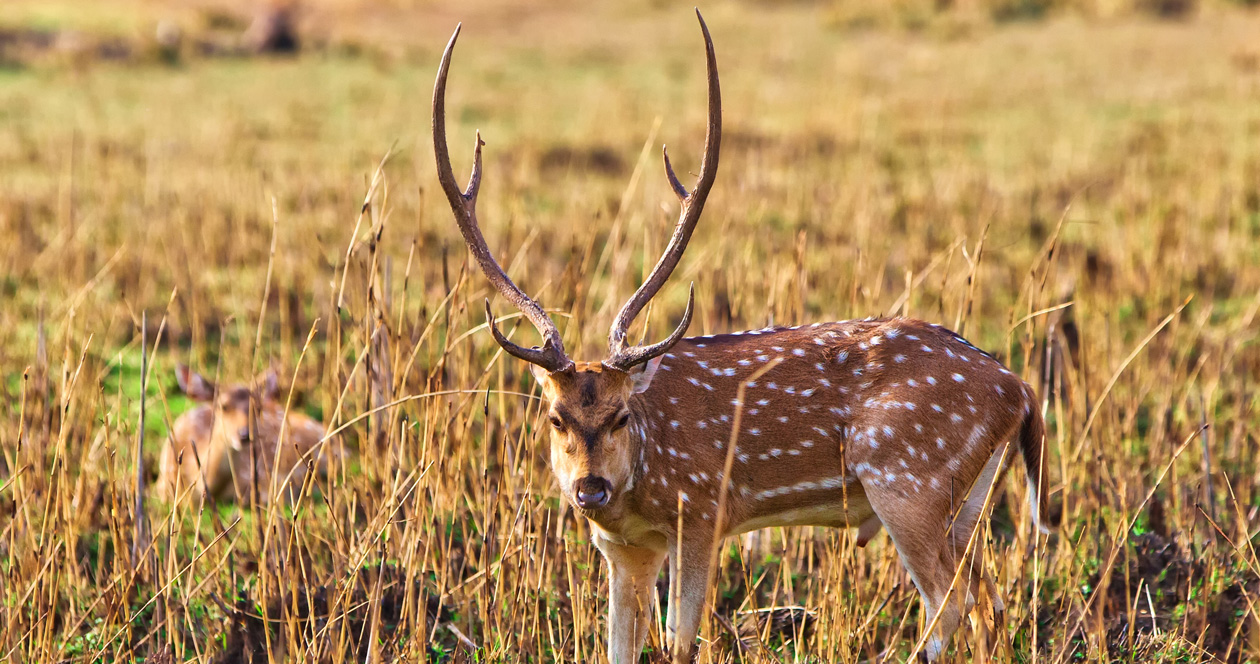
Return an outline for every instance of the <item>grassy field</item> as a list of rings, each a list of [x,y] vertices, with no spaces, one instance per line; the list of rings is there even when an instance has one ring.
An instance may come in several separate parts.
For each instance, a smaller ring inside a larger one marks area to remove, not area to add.
[[[86,58],[53,51],[0,72],[0,661],[267,661],[599,661],[606,581],[586,526],[565,508],[548,472],[535,385],[522,364],[502,354],[484,329],[481,300],[492,291],[473,268],[437,186],[429,134],[429,97],[440,51],[457,20],[465,23],[447,97],[456,175],[466,175],[475,128],[487,140],[481,223],[509,273],[555,313],[573,355],[600,358],[611,318],[663,246],[676,213],[656,152],[667,141],[679,170],[697,170],[705,114],[701,40],[688,7],[649,2],[451,4],[347,1],[318,4],[306,17],[313,45],[295,58]],[[673,328],[694,280],[698,310],[692,334],[878,315],[912,315],[952,327],[1008,363],[1046,399],[1055,534],[1034,542],[1018,489],[998,500],[986,561],[1006,596],[1009,646],[993,645],[997,662],[1239,662],[1260,660],[1260,562],[1252,545],[1260,528],[1260,49],[1260,15],[1213,4],[1180,21],[1070,12],[1009,24],[958,12],[919,22],[855,21],[845,4],[722,2],[704,9],[722,68],[726,132],[718,181],[692,245],[646,326],[653,338]],[[699,662],[859,662],[888,647],[905,656],[921,630],[920,601],[886,536],[859,550],[848,532],[777,528],[729,542]],[[220,506],[174,510],[136,491],[153,480],[169,423],[190,405],[174,383],[176,362],[238,382],[274,363],[297,408],[343,430],[354,456],[293,510]],[[73,29],[146,48],[155,21],[171,16],[192,32],[216,20],[197,3],[15,1],[0,13],[0,28]],[[962,630],[953,661],[980,660],[978,630]],[[140,441],[146,482],[135,481]]]

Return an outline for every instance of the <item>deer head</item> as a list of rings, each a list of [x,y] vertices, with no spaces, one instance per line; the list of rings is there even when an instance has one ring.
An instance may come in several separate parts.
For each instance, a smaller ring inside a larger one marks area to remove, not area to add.
[[[617,508],[618,498],[635,483],[634,471],[641,455],[642,435],[630,436],[633,413],[632,396],[648,390],[660,358],[682,338],[691,322],[694,300],[693,287],[680,324],[665,340],[648,346],[633,346],[626,341],[627,331],[637,315],[666,282],[686,249],[716,176],[721,135],[721,101],[715,52],[707,27],[697,11],[706,47],[709,111],[708,127],[701,170],[695,188],[689,192],[680,182],[671,165],[667,149],[663,149],[664,171],[681,205],[680,216],[667,247],[646,280],[621,309],[610,328],[608,357],[599,362],[574,362],[567,356],[556,324],[536,301],[525,295],[505,273],[488,248],[478,224],[476,205],[482,173],[482,141],[478,133],[474,150],[474,164],[468,186],[461,192],[455,180],[446,143],[444,97],[450,60],[459,32],[458,26],[445,49],[435,85],[433,104],[433,136],[439,179],[465,241],[484,274],[497,290],[517,307],[542,335],[541,347],[524,348],[508,340],[497,327],[488,299],[486,303],[487,323],[495,340],[506,352],[529,363],[549,405],[548,418],[551,424],[551,462],[563,492],[576,507],[588,513]]]
[[[269,404],[274,404],[278,389],[278,378],[274,369],[268,369],[255,383],[258,387],[252,388],[247,385],[233,385],[221,390],[211,381],[182,364],[176,368],[176,377],[180,389],[193,400],[212,406],[214,410],[215,429],[214,436],[219,439],[219,443],[238,451],[251,441],[251,431],[257,431],[257,424],[251,429],[251,412],[256,416]]]

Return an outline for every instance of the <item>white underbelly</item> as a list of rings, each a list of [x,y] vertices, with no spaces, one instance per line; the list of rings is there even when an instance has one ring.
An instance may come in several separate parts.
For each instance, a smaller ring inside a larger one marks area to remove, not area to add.
[[[771,512],[755,514],[732,527],[728,534],[735,535],[767,527],[798,526],[849,527],[856,528],[871,517],[873,513],[864,495],[849,495],[847,501],[826,502],[787,508]]]

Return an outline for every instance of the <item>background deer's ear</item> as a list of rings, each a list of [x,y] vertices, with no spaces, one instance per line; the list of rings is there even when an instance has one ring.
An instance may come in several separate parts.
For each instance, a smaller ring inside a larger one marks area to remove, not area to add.
[[[664,357],[663,355],[652,359],[645,363],[632,368],[629,373],[632,394],[639,394],[647,391]]]
[[[274,367],[270,367],[264,374],[260,382],[261,393],[263,398],[269,400],[274,400],[278,393],[278,376]]]
[[[197,401],[211,401],[215,396],[215,385],[200,375],[194,372],[186,365],[179,364],[176,369],[177,382],[181,390],[191,398]]]

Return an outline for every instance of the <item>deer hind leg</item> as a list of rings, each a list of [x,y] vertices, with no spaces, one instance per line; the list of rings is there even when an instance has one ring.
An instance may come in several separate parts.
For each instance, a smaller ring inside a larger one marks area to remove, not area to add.
[[[967,600],[975,597],[971,593],[949,594],[954,569],[949,563],[949,536],[946,530],[949,520],[948,503],[933,499],[925,494],[905,494],[894,487],[866,487],[868,500],[891,538],[902,562],[920,593],[924,606],[925,626],[936,620],[936,625],[921,654],[929,661],[937,660],[944,652],[970,604]]]
[[[999,639],[1005,637],[1004,617],[1005,606],[993,578],[983,569],[984,532],[977,532],[978,523],[985,512],[987,498],[990,493],[990,487],[1001,479],[1004,469],[1003,449],[998,449],[992,454],[956,512],[947,540],[946,562],[950,570],[963,569],[959,574],[958,592],[967,590],[966,604],[968,611],[980,594],[981,585],[993,608],[995,628]],[[988,639],[992,642],[994,635],[986,626],[984,630]],[[967,551],[970,543],[971,551]]]
[[[986,500],[994,483],[1000,480],[1005,464],[1005,448],[993,452],[961,503],[938,516],[926,504],[903,508],[905,514],[917,509],[920,516],[916,524],[922,531],[900,539],[909,541],[907,549],[921,549],[920,557],[924,560],[914,562],[924,570],[920,573],[913,569],[891,524],[884,518],[886,526],[923,596],[928,624],[936,619],[936,626],[925,648],[928,660],[935,660],[942,654],[964,617],[969,614],[979,598],[982,585],[993,603],[996,623],[1004,636],[1003,622],[1004,606],[993,580],[982,568],[984,533],[976,531],[986,508]],[[933,524],[946,524],[936,533],[929,532]],[[921,583],[919,574],[934,577]],[[934,552],[936,559],[934,563],[930,560]],[[933,553],[931,543],[937,543]]]

